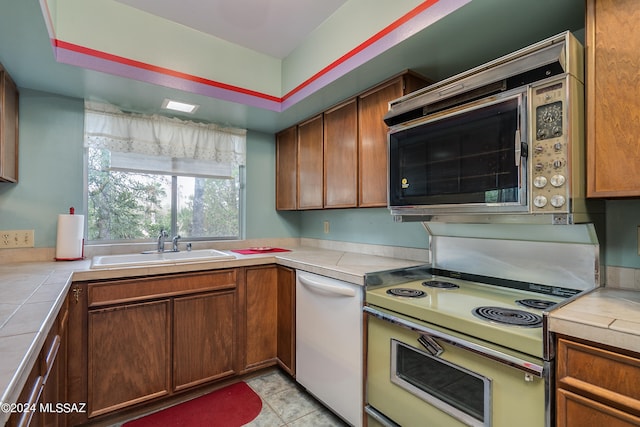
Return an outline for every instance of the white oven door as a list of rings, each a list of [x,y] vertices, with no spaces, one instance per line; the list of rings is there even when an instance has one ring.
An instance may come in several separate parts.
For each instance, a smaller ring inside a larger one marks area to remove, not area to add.
[[[509,427],[538,427],[546,425],[545,382],[543,378],[528,375],[519,370],[437,339],[435,345],[443,350],[440,354],[432,348],[431,353],[420,341],[422,334],[403,328],[368,314],[367,389],[368,412],[374,412],[401,426],[427,425],[431,427],[478,426]],[[542,363],[534,358],[531,363]]]

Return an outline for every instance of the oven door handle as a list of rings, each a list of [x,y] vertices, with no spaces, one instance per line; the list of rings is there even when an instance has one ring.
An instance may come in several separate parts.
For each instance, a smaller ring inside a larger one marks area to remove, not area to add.
[[[369,306],[366,306],[362,308],[364,312],[377,318],[391,323],[398,326],[426,335],[433,339],[436,338],[442,341],[481,356],[541,378],[543,377],[544,367],[539,365],[481,345],[458,338],[439,331],[428,328],[398,317],[375,309]]]

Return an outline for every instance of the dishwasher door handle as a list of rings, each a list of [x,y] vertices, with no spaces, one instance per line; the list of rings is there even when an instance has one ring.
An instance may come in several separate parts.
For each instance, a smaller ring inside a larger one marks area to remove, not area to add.
[[[337,294],[343,296],[352,297],[356,296],[356,292],[354,289],[350,288],[323,282],[316,280],[299,273],[298,278],[301,284],[309,288],[322,291],[326,293]]]

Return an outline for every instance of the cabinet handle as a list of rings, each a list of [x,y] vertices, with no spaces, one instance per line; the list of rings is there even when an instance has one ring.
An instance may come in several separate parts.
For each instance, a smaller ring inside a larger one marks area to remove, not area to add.
[[[73,295],[74,293],[74,299],[76,304],[79,303],[79,299],[82,292],[82,288],[80,286],[75,286],[72,290]]]

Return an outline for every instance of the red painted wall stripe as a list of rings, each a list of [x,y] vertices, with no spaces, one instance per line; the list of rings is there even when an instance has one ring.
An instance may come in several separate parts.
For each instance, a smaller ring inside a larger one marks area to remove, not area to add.
[[[275,102],[281,103],[330,71],[334,69],[375,43],[401,26],[405,24],[440,0],[426,0],[415,8],[359,45],[316,73],[286,94],[281,98],[263,93],[232,85],[149,64],[143,62],[104,52],[56,39],[51,42],[55,47],[133,67],[150,71],[198,83],[256,97]]]
[[[100,51],[82,46],[58,40],[54,40],[54,45],[58,48],[64,49],[113,62],[170,76],[228,90],[277,102],[282,102],[282,98],[269,95],[259,92],[228,84],[223,83],[158,66],[153,65]]]
[[[328,65],[283,96],[283,100],[285,100],[325,74],[348,60],[387,35],[409,21],[422,12],[437,3],[440,0],[427,0],[383,29],[367,40]]]

